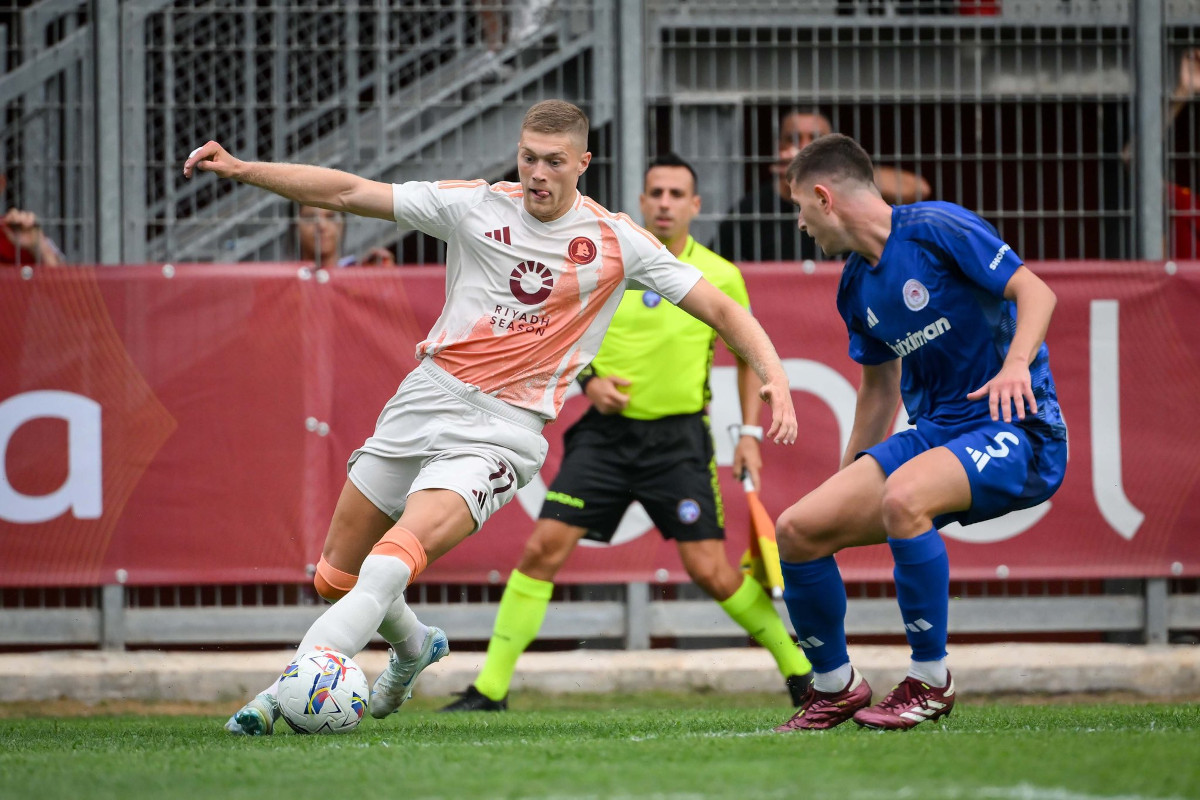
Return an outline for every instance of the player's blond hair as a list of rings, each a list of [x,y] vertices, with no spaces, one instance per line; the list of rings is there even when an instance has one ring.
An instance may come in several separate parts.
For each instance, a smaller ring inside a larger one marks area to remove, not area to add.
[[[527,111],[522,124],[522,129],[541,134],[568,134],[579,143],[582,148],[586,150],[589,128],[589,120],[581,109],[573,104],[562,100],[545,100],[534,105]]]

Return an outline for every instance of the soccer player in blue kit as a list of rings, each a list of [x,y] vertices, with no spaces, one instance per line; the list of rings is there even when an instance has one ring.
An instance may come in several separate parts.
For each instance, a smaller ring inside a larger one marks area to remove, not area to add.
[[[1067,459],[1066,429],[1058,405],[1044,339],[1056,301],[1050,288],[1027,268],[991,225],[960,206],[941,201],[889,207],[874,183],[871,159],[852,138],[834,134],[817,139],[797,155],[786,171],[800,226],[827,253],[848,253],[836,301],[849,333],[849,354],[863,368],[854,421],[839,471],[780,515],[777,525],[787,606],[794,628],[814,667],[814,683],[798,712],[775,731],[829,729],[851,719],[868,729],[903,730],[949,714],[955,702],[955,686],[946,666],[949,564],[937,527],[952,521],[968,524],[1039,504],[1051,496],[1063,480]],[[908,676],[873,707],[871,688],[849,661],[845,631],[846,591],[833,554],[845,548],[886,542],[892,551],[897,599],[912,655]],[[900,398],[914,428],[888,436]]]

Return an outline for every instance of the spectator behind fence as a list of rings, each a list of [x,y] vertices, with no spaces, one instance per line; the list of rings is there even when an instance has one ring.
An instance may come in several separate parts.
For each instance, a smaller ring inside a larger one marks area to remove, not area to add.
[[[518,658],[537,636],[551,600],[555,577],[581,539],[610,543],[625,512],[632,502],[639,500],[663,537],[674,540],[687,574],[773,656],[795,706],[807,696],[811,666],[789,636],[762,585],[730,564],[724,548],[723,505],[715,476],[712,434],[708,424],[709,375],[716,335],[711,328],[649,291],[626,290],[595,360],[577,378],[592,407],[564,435],[566,451],[559,472],[546,493],[538,520],[501,598],[486,659],[478,678],[445,711],[503,711]],[[749,300],[743,278],[736,266],[698,244],[689,233],[690,223],[702,206],[693,168],[675,154],[655,158],[646,171],[640,205],[645,226],[680,260],[697,267],[715,286],[748,309]],[[746,470],[757,487],[761,468],[758,381],[747,363],[736,359],[742,422],[733,465],[736,476]]]
[[[360,255],[339,256],[345,231],[345,216],[340,212],[301,204],[298,209],[296,227],[300,260],[313,263],[319,268],[359,266],[396,266],[394,254],[387,248],[375,247]]]
[[[511,57],[515,49],[523,48],[547,19],[555,0],[477,0],[482,38],[487,51],[479,60],[477,66],[481,78],[490,81],[502,81],[511,78],[516,72],[514,67],[505,62],[506,54]]]
[[[1168,206],[1173,214],[1167,248],[1168,257],[1182,259],[1200,259],[1200,200],[1197,196],[1200,186],[1189,187],[1169,180],[1166,187],[1168,194]],[[1200,93],[1200,47],[1186,52],[1181,58],[1177,84],[1173,93],[1166,123],[1168,128],[1173,124],[1186,104],[1195,100]]]
[[[32,265],[61,266],[65,257],[51,239],[44,234],[39,221],[34,212],[12,208],[0,220],[0,266],[23,266]]]
[[[712,248],[720,254],[736,262],[755,261],[794,261],[835,254],[822,254],[811,238],[802,236],[796,226],[795,213],[785,175],[788,164],[809,143],[832,132],[831,122],[821,113],[792,110],[781,119],[775,161],[769,169],[775,179],[759,191],[743,197],[720,224]],[[916,174],[895,168],[876,166],[875,180],[884,198],[894,204],[905,204],[928,198],[932,194],[928,182]]]
[[[1198,187],[1189,187],[1176,182],[1169,177],[1164,182],[1165,199],[1169,215],[1167,228],[1164,232],[1164,253],[1167,258],[1190,259],[1200,258],[1200,200],[1197,196]],[[1185,106],[1200,94],[1200,47],[1186,51],[1181,58],[1177,83],[1172,95],[1164,123],[1164,139]],[[1122,151],[1121,156],[1127,167],[1133,163],[1134,139],[1129,139]]]

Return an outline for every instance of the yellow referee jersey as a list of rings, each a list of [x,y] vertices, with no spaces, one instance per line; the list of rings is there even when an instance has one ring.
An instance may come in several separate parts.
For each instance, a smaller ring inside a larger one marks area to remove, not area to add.
[[[631,401],[622,413],[629,418],[645,420],[701,411],[707,404],[710,396],[709,381],[716,335],[714,330],[653,292],[627,290],[605,335],[601,348],[592,363],[597,375],[622,377],[632,382],[627,389]],[[749,300],[743,277],[735,265],[698,243],[690,235],[679,260],[697,267],[707,280],[748,310]]]

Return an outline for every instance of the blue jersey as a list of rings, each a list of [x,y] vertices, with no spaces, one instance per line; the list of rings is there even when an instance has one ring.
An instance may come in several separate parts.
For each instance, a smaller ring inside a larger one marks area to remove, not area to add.
[[[984,385],[999,372],[1016,328],[1016,305],[1003,297],[1004,288],[1023,261],[1000,238],[995,228],[970,211],[952,203],[935,201],[893,207],[891,231],[878,264],[873,267],[856,252],[845,262],[836,302],[849,332],[849,354],[858,364],[877,365],[898,357],[902,359],[901,393],[911,423],[921,427],[922,420],[947,429],[991,420],[987,399],[968,400],[966,394]],[[1046,433],[1056,438],[1066,438],[1046,346],[1043,342],[1029,368],[1038,408],[1036,419],[1027,415],[1025,425],[1047,425]]]

